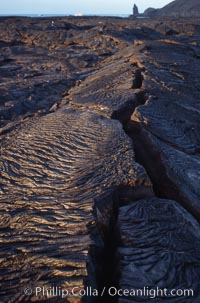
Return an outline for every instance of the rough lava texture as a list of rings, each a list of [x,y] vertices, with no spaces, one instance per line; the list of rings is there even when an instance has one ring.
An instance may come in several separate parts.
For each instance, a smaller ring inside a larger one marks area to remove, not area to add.
[[[163,302],[163,295],[160,291],[166,289],[169,297],[164,299],[165,302],[198,302],[200,298],[199,288],[200,268],[200,261],[198,252],[200,248],[200,240],[199,225],[190,215],[174,201],[152,198],[151,199],[141,200],[120,208],[118,222],[119,247],[118,250],[120,269],[119,289],[123,289],[134,290],[136,291],[146,287],[146,294],[148,289],[150,294],[149,296],[153,302]],[[121,296],[118,302],[122,303],[135,302],[149,302],[148,296],[144,293],[140,296],[132,292],[132,296]],[[194,296],[189,297],[176,295],[170,296],[170,292],[174,289],[184,290],[186,286],[194,291]],[[158,295],[151,291],[159,289]]]
[[[200,170],[199,153],[200,144],[199,129],[200,116],[199,111],[199,72],[198,37],[193,36],[191,39],[196,39],[196,42],[192,41],[187,43],[184,38],[168,39],[162,39],[153,43],[149,42],[148,56],[152,59],[146,61],[146,74],[143,83],[143,89],[149,92],[149,96],[146,102],[135,110],[128,125],[135,130],[135,136],[138,146],[138,155],[144,164],[154,183],[159,195],[177,200],[181,203],[199,219],[200,215],[199,168]]]
[[[16,132],[11,133],[4,141],[1,153],[1,194],[0,198],[1,206],[1,224],[0,224],[3,249],[1,253],[1,277],[2,295],[5,301],[17,301],[29,302],[30,298],[24,295],[23,290],[30,285],[33,289],[41,285],[52,285],[68,289],[75,287],[82,289],[87,285],[99,288],[95,276],[101,275],[99,261],[95,260],[95,254],[102,258],[104,245],[101,234],[104,229],[108,229],[114,206],[112,196],[117,188],[130,188],[132,197],[152,195],[151,184],[143,168],[134,161],[134,155],[130,140],[124,132],[120,123],[114,120],[106,119],[88,111],[78,112],[70,108],[63,111],[58,111],[37,119],[32,119]],[[33,293],[31,300],[45,300],[45,297],[39,298]],[[69,302],[77,302],[75,298],[71,298]],[[98,231],[98,226],[101,226],[102,232]],[[103,202],[107,196],[107,204]]]
[[[154,301],[199,303],[200,275],[199,245],[200,241],[200,193],[199,189],[200,151],[199,123],[200,119],[199,92],[200,24],[199,19],[151,19],[92,17],[65,17],[57,18],[0,18],[0,139],[1,143],[0,180],[0,302],[85,302],[89,303],[144,302],[153,301],[148,297],[109,297],[107,291],[110,285],[125,289],[137,287],[185,288],[194,290],[194,296],[166,298],[155,297]],[[75,286],[82,289],[89,286],[98,290],[106,289],[104,296],[68,296],[64,298],[41,293],[36,297],[35,286],[50,288],[56,286],[70,290]],[[32,286],[33,292],[27,296],[23,290]]]

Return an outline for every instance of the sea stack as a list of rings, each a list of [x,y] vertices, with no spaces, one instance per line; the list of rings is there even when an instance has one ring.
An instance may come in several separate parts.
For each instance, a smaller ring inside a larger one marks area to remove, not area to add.
[[[139,11],[137,6],[138,5],[134,4],[133,9],[133,17],[137,17],[139,15]]]

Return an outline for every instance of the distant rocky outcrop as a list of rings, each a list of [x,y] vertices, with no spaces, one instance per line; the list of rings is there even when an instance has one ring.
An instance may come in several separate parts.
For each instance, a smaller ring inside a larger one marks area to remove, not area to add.
[[[200,1],[198,0],[189,0],[191,1],[185,0],[176,0],[172,2],[160,9],[152,9],[150,8],[146,10],[144,14],[147,16],[166,17],[199,17],[200,13]]]
[[[136,17],[139,15],[139,10],[136,4],[134,4],[133,9],[133,16]]]
[[[143,14],[144,16],[148,16],[156,11],[158,11],[154,8],[150,7],[146,9]]]

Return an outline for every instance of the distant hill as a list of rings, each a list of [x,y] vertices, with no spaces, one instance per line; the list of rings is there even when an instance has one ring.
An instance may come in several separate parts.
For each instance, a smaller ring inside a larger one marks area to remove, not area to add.
[[[200,0],[176,0],[172,2],[160,9],[151,9],[153,8],[147,9],[144,13],[144,15],[148,16],[152,16],[165,17],[163,16],[170,17],[200,17]]]

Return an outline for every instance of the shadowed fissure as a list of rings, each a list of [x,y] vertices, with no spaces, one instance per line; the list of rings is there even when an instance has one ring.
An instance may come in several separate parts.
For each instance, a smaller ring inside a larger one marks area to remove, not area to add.
[[[112,197],[113,201],[113,207],[112,216],[109,223],[109,229],[104,229],[100,224],[98,227],[103,237],[104,241],[104,249],[103,254],[99,255],[98,252],[95,257],[97,262],[101,268],[101,274],[97,276],[98,286],[98,291],[99,295],[97,299],[95,299],[95,303],[102,303],[106,302],[113,303],[117,303],[119,298],[118,295],[112,296],[109,295],[108,291],[110,288],[114,288],[119,289],[120,269],[119,270],[118,265],[117,249],[119,245],[120,241],[117,229],[118,214],[120,206],[126,205],[130,202],[134,200],[134,196],[132,187],[125,187],[125,186],[117,189]],[[137,153],[137,149],[135,147],[135,140],[137,140],[137,136],[134,136],[134,131],[129,129],[129,124],[131,120],[131,116],[137,107],[137,105],[132,111],[126,114],[126,119],[123,118],[124,112],[119,112],[117,117],[113,116],[112,119],[120,121],[122,123],[124,131],[129,137],[134,142],[133,147],[135,155],[135,160],[143,166],[144,162],[140,158]],[[133,88],[137,89],[141,88],[144,78],[141,70],[137,68],[133,82]],[[148,98],[148,94],[145,90],[141,89],[135,93],[137,100],[138,106],[145,104]],[[140,198],[144,198],[148,195],[148,191],[146,194],[144,189],[143,197],[139,194]],[[102,197],[101,201],[105,201],[105,197]],[[94,211],[96,219],[97,219],[96,211]],[[156,195],[157,193],[156,189],[155,191]]]
[[[1,133],[5,139],[5,145],[2,149],[2,169],[3,173],[1,197],[3,213],[0,222],[3,237],[1,257],[2,262],[1,274],[3,289],[2,302],[48,302],[123,303],[128,299],[109,295],[108,289],[136,288],[147,285],[182,287],[188,285],[198,288],[199,242],[198,228],[192,217],[174,201],[166,201],[162,198],[176,200],[198,219],[200,219],[181,192],[175,180],[168,174],[166,165],[162,158],[162,149],[157,148],[151,141],[151,135],[165,143],[165,130],[163,137],[151,129],[151,122],[147,115],[139,115],[154,102],[151,97],[164,88],[164,94],[168,92],[168,87],[162,79],[168,76],[165,68],[151,83],[151,75],[154,71],[147,59],[140,61],[141,54],[146,48],[137,44],[131,45],[131,54],[128,45],[122,46],[118,57],[109,58],[110,52],[105,57],[105,61],[99,62],[98,68],[91,64],[92,58],[82,56],[86,64],[69,78],[67,91],[65,91],[66,82],[62,80],[64,71],[70,72],[67,58],[59,69],[55,83],[53,77],[44,87],[36,82],[32,90],[28,89],[27,93],[32,94],[37,87],[36,95],[42,94],[41,99],[47,95],[46,85],[53,89],[48,94],[53,96],[46,99],[43,108],[35,107],[35,97],[31,95],[26,106],[17,103],[20,119],[15,121],[11,125],[4,123]],[[27,283],[35,285],[58,285],[71,286],[78,285],[81,289],[90,287],[98,290],[98,296],[89,295],[82,298],[50,298],[25,296],[23,288]],[[25,80],[37,81],[39,75],[32,72],[25,75]],[[8,105],[4,112],[10,119],[15,108]],[[65,23],[66,29],[78,31],[79,27]],[[70,58],[73,69],[82,61]],[[162,120],[169,119],[164,106],[163,115],[159,116]],[[95,37],[102,34],[105,28],[97,28],[98,32],[94,32]],[[136,298],[136,301],[150,302],[149,298]],[[67,47],[78,43],[72,39],[67,42]],[[10,130],[19,124],[19,128],[9,135]],[[86,36],[85,41],[90,42],[90,37]],[[62,94],[57,96],[58,87]],[[146,126],[140,118],[146,119]],[[96,50],[92,39],[92,49]],[[19,129],[21,119],[24,124]],[[70,50],[74,57],[74,48]],[[171,81],[171,75],[165,81]],[[175,71],[178,66],[171,66]],[[174,300],[173,302],[186,302]],[[81,34],[78,39],[83,39]]]
[[[160,152],[153,147],[143,127],[140,123],[130,120],[124,125],[124,129],[127,135],[133,140],[134,144],[135,160],[144,167],[150,179],[153,186],[154,193],[157,198],[174,200],[178,202],[199,221],[200,219],[199,214],[196,210],[191,204],[188,200],[180,191],[178,187],[173,180],[169,178],[167,173],[166,168],[162,161]],[[147,95],[142,95],[143,104],[145,104]]]
[[[131,120],[132,115],[139,105],[145,105],[148,99],[148,92],[141,87],[144,79],[142,72],[138,69],[135,74],[135,78],[133,82],[133,88],[137,90],[135,94],[137,99],[137,104],[130,115],[130,112],[124,122],[119,113],[118,117],[112,117],[112,119],[116,119],[122,123],[125,132],[133,142],[133,147],[135,155],[135,161],[142,165],[145,169],[152,183],[155,197],[163,199],[172,199],[177,201],[191,213],[194,217],[198,218],[193,210],[189,208],[175,185],[167,176],[166,169],[162,163],[159,153],[151,148],[150,144],[142,137],[141,133],[143,129],[140,123]],[[119,209],[121,206],[126,205],[133,200],[131,196],[129,196],[129,188],[123,188],[123,189],[116,191],[115,200],[114,204],[115,208],[113,212],[113,217],[111,220],[110,228],[104,239],[105,241],[104,262],[99,261],[102,265],[102,269],[103,275],[99,281],[99,292],[100,294],[104,286],[107,290],[111,287],[115,287],[116,289],[119,287],[120,269],[118,268],[117,251],[120,241],[117,229],[117,225]],[[119,296],[110,297],[106,291],[103,296],[99,298],[97,302],[100,303],[106,302],[115,303],[119,301]],[[144,197],[145,199],[145,192]]]

